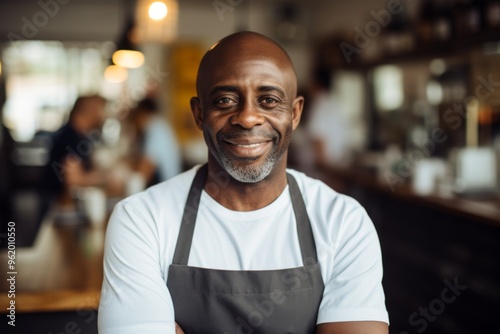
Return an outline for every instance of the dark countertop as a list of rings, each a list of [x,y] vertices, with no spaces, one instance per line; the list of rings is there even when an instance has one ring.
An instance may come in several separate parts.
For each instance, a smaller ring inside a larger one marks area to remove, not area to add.
[[[399,182],[392,188],[383,178],[379,176],[375,170],[356,166],[344,167],[318,166],[318,176],[326,183],[342,192],[342,187],[354,185],[369,189],[373,191],[378,192],[397,201],[404,201],[434,209],[444,211],[451,215],[456,215],[483,223],[493,225],[500,228],[500,197],[491,197],[487,199],[477,199],[461,197],[456,195],[447,196],[443,196],[437,193],[430,195],[423,196],[415,193],[412,189],[410,179],[403,182]]]

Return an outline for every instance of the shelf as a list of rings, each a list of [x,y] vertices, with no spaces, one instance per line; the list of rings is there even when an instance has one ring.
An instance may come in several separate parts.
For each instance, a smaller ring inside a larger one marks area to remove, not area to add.
[[[366,70],[376,66],[387,64],[400,63],[429,60],[436,58],[443,58],[459,56],[467,54],[474,50],[479,50],[487,43],[500,42],[500,27],[494,29],[484,30],[479,33],[459,36],[455,36],[452,40],[440,42],[426,43],[415,41],[415,49],[411,51],[403,52],[395,54],[388,54],[382,55],[376,59],[365,61],[361,59],[359,54],[352,53],[352,63],[347,63],[339,46],[340,44],[339,40],[335,39],[325,44],[327,48],[335,47],[340,55],[339,59],[343,59],[335,64],[334,67],[343,69],[362,70]],[[383,39],[384,34],[374,38]],[[354,45],[353,41],[344,41],[350,44]],[[364,51],[362,48],[360,54]]]

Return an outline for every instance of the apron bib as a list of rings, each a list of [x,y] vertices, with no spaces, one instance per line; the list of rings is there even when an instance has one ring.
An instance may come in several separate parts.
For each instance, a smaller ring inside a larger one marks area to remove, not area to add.
[[[176,321],[186,334],[277,334],[284,333],[311,334],[315,333],[317,315],[323,292],[324,285],[317,257],[313,234],[302,196],[293,175],[286,173],[295,216],[299,241],[303,263],[302,267],[274,270],[257,270],[245,271],[219,270],[187,266],[200,198],[207,174],[207,165],[203,165],[198,171],[191,186],[184,212],[172,264],[169,268],[167,284],[173,302]]]

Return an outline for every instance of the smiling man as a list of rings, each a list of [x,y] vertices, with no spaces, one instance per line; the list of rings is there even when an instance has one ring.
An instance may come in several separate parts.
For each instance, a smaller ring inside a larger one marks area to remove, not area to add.
[[[240,32],[222,39],[205,54],[198,71],[197,96],[191,99],[191,106],[197,125],[203,132],[209,151],[208,162],[119,203],[110,219],[106,239],[103,286],[99,314],[99,330],[100,334],[129,333],[219,333],[382,334],[388,332],[388,318],[384,303],[381,253],[375,229],[363,208],[353,199],[337,193],[321,182],[286,167],[287,152],[293,130],[299,125],[304,99],[297,95],[297,81],[291,60],[282,48],[267,37],[251,32]]]

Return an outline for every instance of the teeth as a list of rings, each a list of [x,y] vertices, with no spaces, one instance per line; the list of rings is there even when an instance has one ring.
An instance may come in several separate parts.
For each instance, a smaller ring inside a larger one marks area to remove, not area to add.
[[[237,146],[247,148],[251,148],[256,147],[261,145],[263,143],[257,143],[253,144],[237,144]]]

